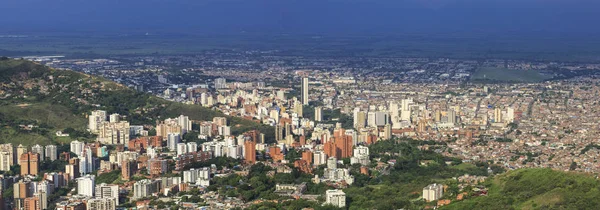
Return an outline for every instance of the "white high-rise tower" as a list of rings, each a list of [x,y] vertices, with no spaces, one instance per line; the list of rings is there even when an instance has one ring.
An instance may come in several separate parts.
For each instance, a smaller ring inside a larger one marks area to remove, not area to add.
[[[306,77],[305,76],[302,80],[302,104],[304,105],[308,105],[309,103],[308,92],[309,94],[309,79]]]

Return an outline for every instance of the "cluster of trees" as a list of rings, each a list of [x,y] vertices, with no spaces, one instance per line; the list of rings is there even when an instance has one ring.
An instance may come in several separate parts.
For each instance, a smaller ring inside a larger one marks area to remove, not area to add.
[[[120,170],[114,170],[112,171],[107,173],[103,173],[97,176],[95,182],[98,183],[105,183],[109,184],[114,182],[120,178],[121,172]]]
[[[351,209],[395,209],[399,208],[414,209],[423,208],[427,203],[417,200],[421,195],[422,188],[430,184],[466,174],[488,176],[487,167],[490,166],[486,163],[478,163],[469,167],[457,167],[452,165],[459,164],[463,161],[453,158],[445,157],[431,150],[422,150],[418,148],[425,143],[430,144],[431,148],[442,147],[444,143],[417,141],[406,139],[400,140],[380,141],[370,146],[369,145],[371,158],[380,158],[381,161],[396,160],[394,165],[389,166],[389,175],[378,175],[376,170],[369,176],[360,174],[357,170],[359,166],[351,166],[352,173],[355,177],[355,184],[344,190],[348,199],[347,201]],[[419,163],[424,160],[430,161],[426,166]],[[452,163],[450,166],[446,162]]]

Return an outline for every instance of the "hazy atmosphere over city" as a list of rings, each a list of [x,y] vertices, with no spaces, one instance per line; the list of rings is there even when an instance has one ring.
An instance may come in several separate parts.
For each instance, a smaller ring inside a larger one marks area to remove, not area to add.
[[[597,209],[600,205],[600,38],[600,0],[168,0],[9,0],[0,3],[0,210],[251,209],[379,209]]]

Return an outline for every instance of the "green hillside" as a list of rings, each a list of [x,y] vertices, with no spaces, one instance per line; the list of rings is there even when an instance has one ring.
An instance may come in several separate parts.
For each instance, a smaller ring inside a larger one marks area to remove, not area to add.
[[[597,209],[600,205],[600,183],[596,178],[589,175],[557,171],[549,169],[521,169],[519,170],[511,171],[496,177],[489,184],[489,189],[488,196],[482,196],[453,203],[440,209],[500,209],[504,210],[511,209]]]
[[[154,125],[157,120],[178,116],[182,114],[188,116],[193,120],[211,120],[216,116],[226,116],[220,112],[196,105],[189,105],[167,101],[145,93],[137,92],[119,84],[100,78],[68,70],[56,70],[29,61],[0,58],[0,143],[17,143],[27,145],[69,142],[74,139],[93,140],[93,136],[85,131],[87,124],[87,115],[93,110],[99,109],[105,110],[109,113],[119,113],[133,125]],[[234,117],[229,117],[234,135],[253,129],[258,129],[265,134],[268,141],[273,139],[274,132],[271,127],[252,121]],[[66,130],[71,131],[71,137],[55,137],[54,132]],[[23,128],[28,125],[32,125],[33,129]]]

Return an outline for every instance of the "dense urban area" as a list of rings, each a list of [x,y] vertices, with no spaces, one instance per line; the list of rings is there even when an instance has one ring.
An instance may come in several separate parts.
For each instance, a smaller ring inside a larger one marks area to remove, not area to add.
[[[537,179],[527,171],[516,171],[524,168],[542,168],[544,174],[566,171],[597,175],[600,171],[599,114],[599,63],[573,63],[538,61],[487,59],[314,57],[278,55],[276,51],[247,51],[221,50],[194,55],[112,56],[90,59],[59,56],[35,56],[22,58],[52,68],[48,73],[29,72],[0,77],[0,99],[11,102],[12,109],[1,110],[2,138],[30,133],[40,136],[49,136],[47,141],[27,139],[11,141],[0,139],[1,209],[111,210],[116,209],[477,209],[478,205],[495,204],[484,197],[496,198],[499,210],[517,203],[535,208],[551,207],[555,203],[543,204],[529,201],[532,195],[520,195],[516,187],[503,189],[515,193],[498,200],[491,188],[500,188],[488,180],[515,170],[520,178]],[[45,105],[63,104],[78,120],[58,121],[63,125],[47,125],[33,116],[24,121],[10,118],[33,106],[31,100],[43,100]],[[577,202],[565,198],[560,205]],[[4,63],[18,61],[3,57]],[[73,70],[77,76],[64,76]]]

